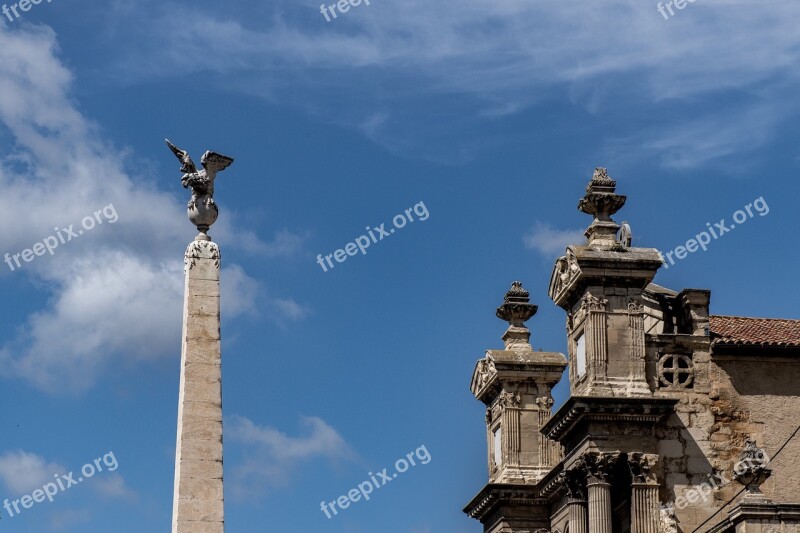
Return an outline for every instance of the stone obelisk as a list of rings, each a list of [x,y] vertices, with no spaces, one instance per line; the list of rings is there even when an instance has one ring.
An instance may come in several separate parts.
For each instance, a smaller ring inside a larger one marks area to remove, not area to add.
[[[185,188],[192,187],[192,196],[188,206],[189,219],[200,232],[185,252],[185,292],[183,312],[182,345],[172,524],[172,533],[223,533],[224,527],[223,465],[220,327],[220,250],[207,234],[209,228],[217,219],[218,209],[213,199],[213,187],[216,173],[232,163],[232,158],[207,151],[201,160],[204,170],[198,171],[188,154],[166,141],[182,163],[182,182]]]

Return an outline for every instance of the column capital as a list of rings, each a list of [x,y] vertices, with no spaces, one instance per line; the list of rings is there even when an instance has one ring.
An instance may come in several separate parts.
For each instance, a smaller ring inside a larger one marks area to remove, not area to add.
[[[657,454],[648,454],[637,452],[628,455],[628,466],[631,473],[633,483],[644,484],[657,484],[655,468],[659,458]]]
[[[577,464],[572,468],[565,471],[564,476],[564,482],[569,500],[576,501],[585,502],[587,498],[586,474],[585,465],[582,460],[579,460]]]
[[[587,484],[609,483],[611,479],[611,473],[620,456],[620,452],[590,452],[583,455],[583,460],[587,477]]]

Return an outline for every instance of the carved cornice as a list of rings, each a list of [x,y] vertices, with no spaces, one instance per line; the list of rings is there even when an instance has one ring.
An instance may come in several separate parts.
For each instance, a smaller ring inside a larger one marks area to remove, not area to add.
[[[535,486],[529,485],[498,484],[489,483],[481,490],[463,510],[470,517],[481,521],[492,512],[499,505],[511,505],[523,507],[529,507],[540,506],[547,510],[549,501],[541,497]]]
[[[564,404],[540,430],[544,435],[553,440],[561,443],[585,421],[622,421],[628,423],[641,423],[654,424],[661,421],[674,411],[674,406],[679,400],[670,398],[616,398],[573,396]]]

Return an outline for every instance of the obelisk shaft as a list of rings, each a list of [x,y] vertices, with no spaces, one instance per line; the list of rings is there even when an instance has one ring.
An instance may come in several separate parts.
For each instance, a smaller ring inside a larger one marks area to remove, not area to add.
[[[219,287],[220,257],[218,246],[210,241],[196,240],[187,247],[185,259],[185,296],[184,300],[181,367],[172,526],[172,533],[222,533],[224,529],[222,414],[221,391],[220,310],[220,291]]]

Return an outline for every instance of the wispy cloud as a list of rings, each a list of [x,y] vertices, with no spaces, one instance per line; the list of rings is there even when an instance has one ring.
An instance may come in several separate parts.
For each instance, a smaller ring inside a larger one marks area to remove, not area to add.
[[[46,483],[52,481],[55,474],[61,474],[68,471],[57,463],[50,462],[35,453],[19,450],[15,451],[8,451],[0,455],[0,477],[9,491],[17,495],[28,493],[37,488],[41,488]]]
[[[308,432],[305,436],[292,437],[272,427],[258,425],[247,418],[233,415],[225,424],[226,440],[240,445],[244,451],[244,460],[232,468],[232,489],[239,498],[256,495],[270,488],[286,485],[292,476],[301,465],[319,459],[326,459],[332,461],[339,461],[354,458],[354,453],[341,435],[324,421],[317,417],[302,417],[302,424]]]
[[[573,244],[579,244],[585,242],[584,230],[579,229],[571,230],[566,230],[556,229],[545,223],[537,222],[534,227],[522,238],[526,248],[535,250],[541,254],[548,257],[559,255],[564,252],[567,246]]]
[[[120,218],[112,225],[106,224],[59,248],[54,256],[46,254],[13,273],[3,269],[3,276],[29,276],[49,298],[47,305],[26,317],[18,336],[0,347],[0,375],[22,378],[51,393],[87,390],[114,361],[139,361],[174,353],[180,334],[183,266],[180,253],[186,245],[187,225],[184,208],[174,196],[157,191],[149,177],[128,172],[131,155],[105,141],[96,125],[81,114],[72,98],[74,75],[58,60],[56,35],[48,28],[25,26],[10,31],[2,24],[0,32],[0,120],[16,143],[0,152],[0,182],[6,207],[0,211],[0,225],[15,230],[0,233],[0,254],[18,252],[54,233],[54,228],[75,223],[112,202]],[[253,311],[260,284],[236,265],[226,266],[223,271],[225,318]],[[304,237],[283,230],[269,243],[252,236],[248,242],[272,258],[284,257],[300,251]],[[288,304],[292,298],[266,299],[278,312],[278,320],[295,320],[300,314]],[[248,234],[226,222],[216,233],[235,246],[240,245],[239,233]]]
[[[775,110],[788,104],[789,113],[772,114],[772,122],[760,119],[758,98],[738,103],[739,116],[756,120],[729,121],[726,128],[686,144],[687,152],[679,154],[665,138],[663,163],[679,168],[704,164],[753,140],[753,125],[765,134],[799,112],[792,103],[797,90],[800,37],[793,22],[800,18],[800,4],[791,0],[772,1],[768,10],[756,2],[729,0],[693,5],[666,22],[653,4],[635,0],[587,1],[542,4],[523,0],[502,0],[488,4],[481,0],[444,0],[433,3],[421,0],[377,4],[330,25],[316,19],[316,7],[278,0],[274,15],[257,30],[230,12],[226,18],[200,4],[191,8],[157,3],[129,15],[147,17],[149,36],[125,47],[125,57],[113,57],[121,78],[137,83],[155,77],[182,77],[201,71],[228,87],[305,107],[311,112],[349,125],[384,144],[421,147],[442,131],[426,133],[407,120],[422,99],[429,101],[424,111],[452,106],[443,126],[461,130],[465,114],[479,120],[511,114],[565,95],[594,114],[632,113],[663,130],[674,130],[676,139],[699,131],[698,123],[723,111],[731,96],[774,94]],[[650,115],[647,106],[692,104],[705,99],[684,127],[685,113]],[[655,133],[641,145],[657,153],[662,145]],[[214,34],[213,47],[204,36]]]

